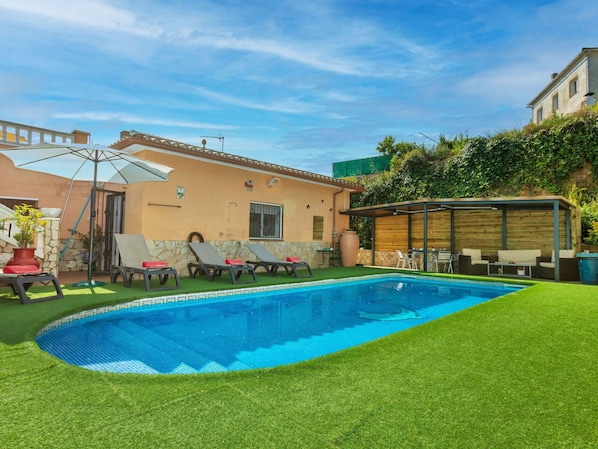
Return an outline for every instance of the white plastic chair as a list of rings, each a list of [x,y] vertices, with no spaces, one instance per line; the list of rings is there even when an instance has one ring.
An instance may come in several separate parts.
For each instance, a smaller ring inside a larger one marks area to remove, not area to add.
[[[453,273],[453,264],[452,266],[453,257],[450,251],[442,250],[440,250],[437,255],[437,262],[438,266],[443,266],[443,271],[447,273]]]
[[[417,264],[416,262],[410,254],[407,254],[400,250],[396,250],[397,258],[397,263],[396,268],[402,268],[417,269]]]

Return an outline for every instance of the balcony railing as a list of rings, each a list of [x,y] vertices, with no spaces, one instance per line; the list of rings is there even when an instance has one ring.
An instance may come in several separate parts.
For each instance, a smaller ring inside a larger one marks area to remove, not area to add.
[[[30,145],[43,142],[68,143],[75,143],[75,134],[56,131],[5,121],[0,121],[0,145]]]

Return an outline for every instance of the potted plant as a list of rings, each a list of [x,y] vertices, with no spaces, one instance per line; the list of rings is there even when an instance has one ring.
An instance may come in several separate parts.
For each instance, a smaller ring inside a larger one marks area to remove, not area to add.
[[[13,237],[17,242],[17,246],[13,251],[13,258],[8,261],[6,265],[34,265],[39,268],[39,262],[35,257],[34,253],[35,249],[31,247],[33,245],[35,236],[42,231],[47,222],[44,218],[44,213],[32,206],[23,203],[22,205],[15,206],[13,215],[2,220],[2,226],[7,221],[13,221],[19,230]]]

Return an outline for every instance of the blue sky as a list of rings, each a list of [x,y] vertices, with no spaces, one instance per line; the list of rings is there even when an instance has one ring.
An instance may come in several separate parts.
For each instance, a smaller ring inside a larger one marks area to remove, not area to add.
[[[93,143],[109,145],[119,139],[120,130],[135,130],[200,146],[202,136],[224,136],[224,140],[208,138],[208,147],[230,153],[327,175],[332,174],[332,163],[377,155],[375,147],[387,135],[393,135],[396,140],[432,144],[425,136],[487,135],[524,126],[531,119],[526,104],[584,47],[598,47],[598,3],[594,0],[416,0],[408,1],[360,0],[0,0],[0,25],[3,56],[0,65],[0,119],[69,132],[74,129],[91,132]]]

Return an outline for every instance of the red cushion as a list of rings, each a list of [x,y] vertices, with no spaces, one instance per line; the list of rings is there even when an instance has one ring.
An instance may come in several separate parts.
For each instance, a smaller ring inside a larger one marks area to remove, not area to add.
[[[226,264],[237,265],[243,265],[243,260],[241,259],[226,259],[225,262]]]
[[[35,266],[31,265],[11,265],[3,267],[3,272],[6,274],[38,274],[42,272]]]
[[[168,264],[166,262],[162,261],[146,261],[142,263],[142,266],[146,268],[164,268],[168,267]]]
[[[287,257],[287,262],[300,262],[301,260],[301,258],[297,257]]]

